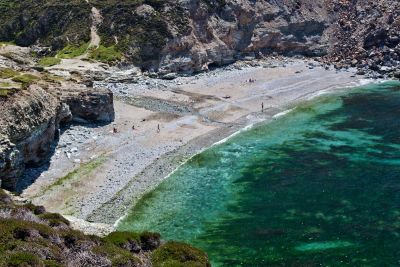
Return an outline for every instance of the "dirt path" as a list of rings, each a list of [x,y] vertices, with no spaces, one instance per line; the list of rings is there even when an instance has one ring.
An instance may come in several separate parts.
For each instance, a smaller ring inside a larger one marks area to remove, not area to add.
[[[89,48],[95,48],[97,49],[99,47],[101,40],[100,36],[98,34],[98,26],[102,23],[103,19],[103,18],[100,13],[100,12],[96,7],[92,6],[91,13],[92,11],[92,16],[91,14],[92,19],[91,34],[91,39],[89,44]]]

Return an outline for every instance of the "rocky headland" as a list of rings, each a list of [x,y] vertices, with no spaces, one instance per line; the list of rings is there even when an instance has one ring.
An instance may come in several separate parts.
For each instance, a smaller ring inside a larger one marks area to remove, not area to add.
[[[54,144],[60,133],[60,126],[71,122],[88,123],[92,122],[103,123],[108,123],[114,120],[113,94],[110,90],[98,88],[94,89],[78,83],[71,79],[67,80],[59,76],[55,76],[49,73],[36,71],[30,63],[29,49],[23,49],[15,48],[16,54],[12,54],[7,50],[0,47],[0,126],[1,143],[0,148],[0,177],[2,188],[14,190],[26,167],[39,166],[48,160]],[[18,57],[24,58],[26,62],[18,62]]]

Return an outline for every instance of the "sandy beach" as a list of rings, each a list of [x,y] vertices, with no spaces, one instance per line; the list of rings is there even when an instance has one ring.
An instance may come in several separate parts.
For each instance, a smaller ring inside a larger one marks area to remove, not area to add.
[[[170,81],[145,78],[138,78],[135,83],[123,84],[102,82],[96,85],[110,88],[114,92],[115,100],[116,120],[112,125],[72,126],[63,132],[48,166],[27,172],[37,180],[23,191],[22,196],[31,200],[34,204],[45,206],[47,210],[87,221],[112,225],[142,196],[153,189],[171,172],[193,155],[249,125],[273,119],[275,115],[294,107],[300,102],[327,91],[358,85],[363,76],[354,76],[354,71],[337,71],[319,66],[312,61],[293,60],[262,61],[256,64],[240,63],[221,69],[188,77],[181,77]]]

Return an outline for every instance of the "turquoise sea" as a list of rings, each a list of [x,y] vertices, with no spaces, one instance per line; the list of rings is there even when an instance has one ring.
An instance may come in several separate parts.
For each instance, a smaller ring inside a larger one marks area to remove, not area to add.
[[[293,111],[270,122],[243,132],[233,137],[226,142],[215,146],[194,157],[176,171],[155,190],[143,198],[118,225],[119,230],[140,231],[148,230],[160,232],[165,239],[185,241],[206,251],[215,266],[400,266],[400,83],[386,82],[343,91],[333,95],[325,95],[296,107]]]

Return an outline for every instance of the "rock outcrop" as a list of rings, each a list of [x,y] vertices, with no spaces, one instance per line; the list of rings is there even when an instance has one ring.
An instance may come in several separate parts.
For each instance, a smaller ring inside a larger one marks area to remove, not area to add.
[[[309,0],[283,1],[221,0],[176,0],[157,1],[151,0],[129,1],[105,1],[97,0],[87,1],[66,0],[61,2],[57,0],[47,1],[40,0],[33,3],[29,1],[8,1],[0,5],[0,13],[5,15],[0,18],[0,41],[12,41],[20,45],[38,45],[52,48],[40,52],[54,55],[56,51],[68,45],[80,45],[85,42],[89,42],[91,24],[96,25],[101,43],[96,59],[108,58],[113,52],[119,58],[119,52],[123,54],[122,62],[133,64],[149,71],[159,71],[162,75],[170,73],[189,73],[206,70],[210,67],[228,64],[238,59],[260,57],[271,52],[285,55],[326,56],[326,62],[335,62],[338,67],[347,66],[365,67],[384,72],[396,68],[399,64],[399,2],[390,0]],[[102,22],[93,21],[91,7],[96,7]]]
[[[46,155],[50,152],[50,148],[56,136],[56,130],[59,128],[58,123],[58,114],[60,110],[60,102],[56,97],[37,86],[31,86],[28,90],[24,90],[6,98],[4,97],[0,98],[0,125],[2,125],[0,132],[1,139],[0,160],[0,177],[3,188],[14,189],[18,178],[24,170],[26,165],[37,165],[43,162],[47,158]]]
[[[110,90],[101,89],[97,89],[79,88],[81,89],[70,90],[66,89],[62,91],[61,101],[65,104],[71,114],[71,120],[80,123],[89,123],[91,122],[106,123],[110,122],[114,120],[114,114],[113,95]]]
[[[159,66],[161,72],[187,72],[204,70],[211,66],[218,66],[233,62],[238,59],[246,57],[253,58],[274,52],[286,55],[300,54],[313,56],[322,55],[327,52],[327,43],[326,30],[329,25],[327,13],[320,1],[208,1],[189,0],[181,1],[186,10],[190,27],[187,33],[181,34],[176,31],[161,52],[162,56]]]
[[[325,58],[327,62],[333,62],[338,68],[351,66],[360,69],[360,73],[365,73],[371,70],[382,74],[391,73],[395,76],[400,64],[400,1],[385,0],[375,1],[371,0],[347,1],[331,1],[328,7],[330,13],[334,15],[334,24],[332,24],[330,38],[332,44],[327,57]]]
[[[27,167],[40,165],[47,161],[52,151],[52,146],[59,134],[60,124],[73,121],[83,123],[108,123],[114,120],[113,96],[110,90],[89,88],[71,81],[64,80],[60,77],[55,77],[47,73],[41,73],[33,70],[26,66],[22,69],[6,68],[16,64],[9,63],[4,65],[0,64],[0,85],[6,84],[5,88],[0,87],[1,93],[0,102],[0,179],[2,188],[14,190],[19,178]],[[9,60],[2,58],[5,62]]]

